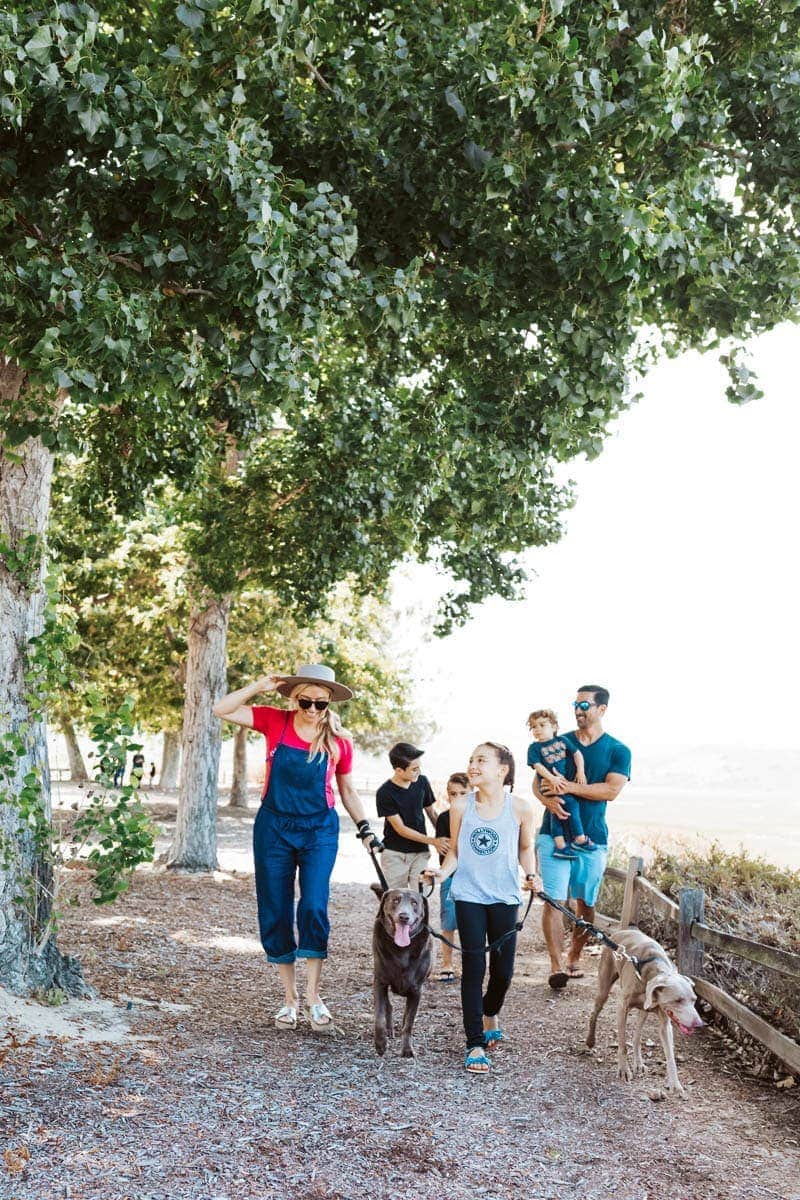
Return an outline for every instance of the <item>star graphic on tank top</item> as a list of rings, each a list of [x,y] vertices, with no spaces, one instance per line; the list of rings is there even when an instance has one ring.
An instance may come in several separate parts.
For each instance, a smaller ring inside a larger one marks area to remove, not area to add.
[[[485,831],[478,836],[477,840],[478,844],[481,848],[485,848],[490,844],[491,840],[489,836]]]

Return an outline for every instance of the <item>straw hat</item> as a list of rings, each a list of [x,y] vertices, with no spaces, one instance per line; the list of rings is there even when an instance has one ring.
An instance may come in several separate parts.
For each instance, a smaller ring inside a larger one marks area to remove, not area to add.
[[[308,684],[317,684],[328,689],[331,694],[331,699],[335,701],[346,701],[353,697],[353,691],[341,683],[336,683],[334,670],[325,664],[306,664],[299,667],[296,674],[289,676],[279,676],[281,682],[276,685],[276,690],[282,695],[289,697],[293,689],[299,685]]]

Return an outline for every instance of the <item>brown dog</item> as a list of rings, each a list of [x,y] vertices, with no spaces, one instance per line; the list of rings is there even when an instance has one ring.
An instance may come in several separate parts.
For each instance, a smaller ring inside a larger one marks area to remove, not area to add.
[[[660,1039],[665,1054],[667,1075],[666,1091],[684,1097],[685,1093],[678,1077],[671,1026],[675,1025],[685,1034],[690,1034],[704,1025],[695,1008],[696,995],[691,980],[679,973],[660,944],[637,929],[632,927],[614,934],[614,940],[641,963],[638,973],[630,963],[616,955],[607,946],[603,951],[598,972],[598,987],[594,1009],[590,1019],[586,1045],[590,1048],[594,1047],[596,1022],[616,979],[621,979],[618,1012],[618,1070],[620,1078],[629,1081],[645,1070],[641,1049],[642,1030],[649,1011],[655,1011],[660,1023]],[[630,1008],[638,1009],[630,1064],[627,1057],[626,1028]]]
[[[374,977],[373,986],[375,1023],[374,1042],[377,1053],[382,1056],[385,1052],[388,1038],[393,1037],[392,1011],[389,990],[407,998],[401,1032],[401,1054],[405,1057],[414,1057],[411,1035],[424,983],[430,971],[431,959],[431,940],[428,928],[428,901],[420,894],[411,890],[391,889],[383,894],[374,926],[373,941]]]

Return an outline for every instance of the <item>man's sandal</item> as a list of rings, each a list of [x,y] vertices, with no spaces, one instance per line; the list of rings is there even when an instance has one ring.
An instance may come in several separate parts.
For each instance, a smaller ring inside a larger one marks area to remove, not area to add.
[[[484,1030],[484,1044],[488,1047],[495,1043],[499,1043],[505,1041],[504,1033],[499,1029]]]
[[[556,990],[561,990],[566,987],[570,977],[566,971],[558,971],[550,974],[548,978],[548,983],[551,989]]]
[[[297,1027],[297,1008],[293,1006],[285,1005],[278,1012],[274,1018],[274,1024],[277,1029],[282,1030],[295,1030]]]
[[[585,977],[583,971],[576,964],[567,964],[565,971],[569,979],[580,979]]]
[[[455,976],[454,971],[441,969],[435,977],[437,982],[450,983],[455,982]]]
[[[485,1075],[491,1070],[491,1060],[480,1048],[476,1047],[468,1050],[465,1059],[465,1068],[467,1072],[480,1075]]]
[[[305,1010],[313,1031],[320,1033],[331,1034],[334,1032],[334,1025],[332,1015],[324,1003],[321,1001],[315,1004],[307,1005]]]

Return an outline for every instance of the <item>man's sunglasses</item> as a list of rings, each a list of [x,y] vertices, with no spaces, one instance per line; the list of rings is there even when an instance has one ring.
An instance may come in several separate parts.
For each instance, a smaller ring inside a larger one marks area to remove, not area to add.
[[[595,706],[595,702],[590,702],[583,700],[585,701],[577,701],[573,702],[573,708],[582,712],[587,712],[591,707]]]
[[[299,707],[305,711],[309,711],[313,707],[318,711],[324,711],[328,706],[330,701],[326,699],[311,699],[307,697],[299,697],[297,701]]]

